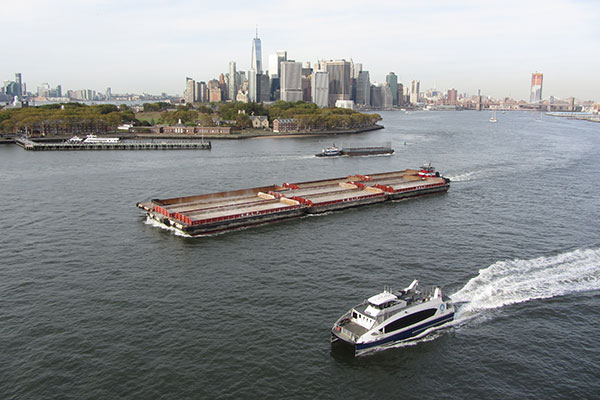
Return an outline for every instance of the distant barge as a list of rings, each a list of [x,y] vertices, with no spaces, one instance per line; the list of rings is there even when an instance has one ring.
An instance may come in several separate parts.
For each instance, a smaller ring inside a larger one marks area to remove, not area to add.
[[[120,140],[117,138],[97,138],[100,140],[84,141],[86,140],[76,141],[72,138],[66,141],[58,142],[41,142],[35,141],[25,138],[17,138],[14,142],[25,150],[36,151],[46,151],[95,150],[210,150],[212,146],[210,141],[191,140],[149,139],[130,139]]]
[[[145,211],[148,219],[153,220],[164,226],[192,236],[212,234],[228,230],[242,228],[320,213],[394,200],[398,200],[447,191],[450,185],[450,180],[440,175],[429,165],[418,170],[407,170],[369,175],[354,175],[341,178],[261,187],[240,190],[166,199],[154,199],[148,202],[137,202],[137,207]]]
[[[321,157],[351,156],[358,156],[381,155],[389,155],[394,153],[394,150],[389,146],[361,147],[354,147],[344,148],[340,149],[334,145],[333,146],[323,149],[321,153],[318,153],[314,156]]]

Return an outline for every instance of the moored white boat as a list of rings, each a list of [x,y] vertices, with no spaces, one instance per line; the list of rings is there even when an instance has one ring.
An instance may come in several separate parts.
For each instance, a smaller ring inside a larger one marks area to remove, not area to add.
[[[332,345],[342,344],[352,348],[356,356],[368,351],[393,345],[402,342],[412,340],[427,334],[430,329],[441,326],[453,320],[455,311],[454,307],[448,298],[443,295],[440,287],[435,287],[430,290],[422,292],[417,289],[418,280],[414,280],[411,285],[401,291],[393,292],[389,289],[369,298],[351,309],[336,321],[331,330],[331,337]]]
[[[95,135],[91,134],[86,136],[86,139],[83,140],[83,143],[88,144],[100,144],[113,143],[117,143],[119,140],[119,138],[103,137],[99,137]]]

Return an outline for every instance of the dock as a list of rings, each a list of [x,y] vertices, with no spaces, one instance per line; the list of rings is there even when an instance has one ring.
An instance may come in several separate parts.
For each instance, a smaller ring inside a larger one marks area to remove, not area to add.
[[[145,211],[147,218],[157,222],[165,228],[172,228],[184,234],[192,236],[205,235],[315,214],[403,199],[443,192],[449,190],[450,180],[441,176],[437,173],[431,173],[431,166],[428,175],[424,175],[423,170],[410,169],[399,171],[366,175],[353,175],[332,179],[275,185],[232,191],[164,199],[157,199],[137,203],[137,207]]]
[[[56,142],[42,142],[24,138],[17,138],[14,142],[25,150],[34,151],[63,151],[86,150],[208,150],[212,147],[210,141],[187,139],[126,139],[115,142],[95,143],[70,143],[66,141]]]

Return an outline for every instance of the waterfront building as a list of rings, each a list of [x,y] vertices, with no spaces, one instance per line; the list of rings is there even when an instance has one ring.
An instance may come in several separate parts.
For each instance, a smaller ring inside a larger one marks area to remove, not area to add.
[[[370,90],[371,106],[374,108],[381,108],[383,104],[382,90],[381,86],[371,85]]]
[[[542,93],[543,73],[532,73],[530,93],[530,103],[540,103],[542,100]]]
[[[320,71],[318,70],[313,72],[311,76],[311,92],[312,102],[316,104],[319,107],[328,107],[329,81],[329,74],[325,71]]]
[[[49,97],[50,87],[51,86],[47,83],[42,83],[37,89],[37,96],[40,97]]]
[[[393,101],[393,105],[398,105],[398,79],[397,75],[393,72],[390,72],[386,77],[386,82],[389,86],[392,96]]]
[[[235,101],[236,96],[238,91],[238,79],[237,81],[238,75],[236,69],[236,62],[231,60],[229,64],[228,87],[228,99]]]
[[[252,123],[253,128],[262,129],[268,129],[269,127],[268,117],[266,116],[249,116],[250,119]],[[265,76],[268,80],[268,76],[265,75]]]
[[[329,105],[334,105],[336,100],[351,100],[351,89],[350,62],[343,60],[338,60],[336,61],[328,61],[324,63],[324,68],[329,74],[329,96],[328,101]]]
[[[300,62],[290,61],[285,61],[281,63],[281,79],[280,83],[281,87],[281,100],[293,102],[302,100],[303,96],[302,91],[302,84],[301,77],[302,65]]]
[[[294,132],[298,130],[298,123],[296,119],[295,118],[291,118],[289,119],[275,119],[273,122],[273,132],[277,133],[286,132]]]
[[[335,107],[338,108],[342,108],[354,110],[354,102],[351,100],[337,100],[335,104]]]
[[[457,95],[458,97],[457,90],[453,88],[447,91],[447,98],[446,103],[449,105],[457,105],[458,103]]]
[[[419,103],[420,99],[419,95],[420,89],[420,81],[411,80],[410,95],[410,103],[414,105],[415,104]]]
[[[262,74],[262,60],[261,41],[258,37],[258,33],[256,30],[256,37],[253,39],[251,65],[250,69],[255,71],[256,74]]]
[[[110,87],[109,86],[106,90],[105,95],[106,99],[109,100],[112,98],[112,92]],[[57,89],[56,87],[57,93],[57,97],[62,97],[62,89],[61,85],[57,85]]]
[[[370,89],[371,85],[368,71],[360,71],[356,83],[356,94],[355,98],[356,104],[364,106],[370,106]]]

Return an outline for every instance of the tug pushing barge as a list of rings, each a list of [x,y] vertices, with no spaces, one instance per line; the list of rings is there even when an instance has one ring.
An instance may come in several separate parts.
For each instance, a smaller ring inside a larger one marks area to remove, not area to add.
[[[398,200],[447,191],[450,185],[450,179],[441,176],[430,166],[425,166],[418,170],[409,169],[401,171],[364,175],[353,175],[341,178],[278,185],[192,196],[166,199],[154,199],[149,202],[139,202],[137,206],[146,211],[147,217],[161,224],[191,236],[205,235],[310,215],[393,200]]]

